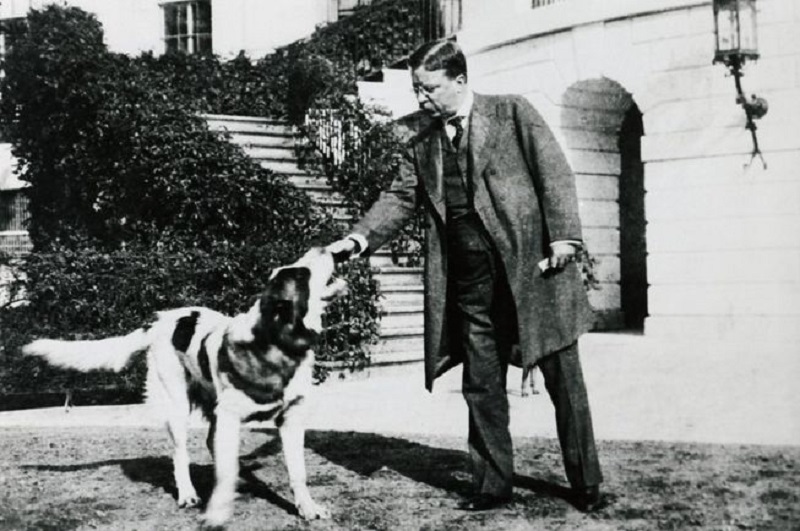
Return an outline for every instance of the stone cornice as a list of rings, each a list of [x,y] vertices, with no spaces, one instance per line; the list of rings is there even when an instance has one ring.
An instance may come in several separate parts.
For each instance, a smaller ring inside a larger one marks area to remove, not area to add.
[[[457,36],[459,43],[468,55],[473,55],[518,42],[570,30],[576,27],[598,23],[644,16],[693,7],[711,6],[711,0],[567,0],[547,6],[534,9],[527,7],[518,0],[493,0],[494,8],[490,17],[485,13],[470,13],[478,4],[474,0],[465,2],[465,27]]]

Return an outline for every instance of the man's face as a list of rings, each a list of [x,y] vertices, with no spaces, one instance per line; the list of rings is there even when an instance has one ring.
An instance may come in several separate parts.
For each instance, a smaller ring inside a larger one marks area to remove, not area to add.
[[[462,74],[454,78],[448,77],[444,69],[430,71],[420,67],[412,71],[412,83],[420,108],[433,116],[442,117],[448,117],[456,113],[466,94],[466,76]]]

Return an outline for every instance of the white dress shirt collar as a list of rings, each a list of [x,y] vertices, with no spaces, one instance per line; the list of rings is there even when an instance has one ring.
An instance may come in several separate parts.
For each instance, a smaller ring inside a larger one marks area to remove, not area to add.
[[[470,89],[466,89],[465,97],[462,103],[454,116],[465,118],[469,117],[474,101],[474,97],[473,93]]]

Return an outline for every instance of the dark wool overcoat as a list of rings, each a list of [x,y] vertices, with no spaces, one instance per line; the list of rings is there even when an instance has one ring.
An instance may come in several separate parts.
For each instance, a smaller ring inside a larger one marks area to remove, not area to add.
[[[510,363],[530,367],[544,356],[570,345],[591,326],[593,318],[577,264],[572,263],[556,274],[544,276],[536,264],[549,255],[549,243],[561,240],[582,240],[575,179],[562,150],[545,121],[527,100],[518,96],[487,96],[475,94],[467,130],[468,142],[462,143],[458,159],[462,173],[471,180],[476,211],[492,238],[504,265],[516,309],[519,332],[519,349],[514,349]],[[463,355],[456,346],[460,343],[447,338],[446,294],[448,263],[445,238],[445,204],[442,165],[443,138],[441,121],[419,112],[399,120],[399,130],[407,144],[406,156],[398,176],[352,230],[368,239],[369,250],[375,250],[391,239],[413,214],[419,203],[425,208],[425,387],[431,391],[434,379],[462,361]]]

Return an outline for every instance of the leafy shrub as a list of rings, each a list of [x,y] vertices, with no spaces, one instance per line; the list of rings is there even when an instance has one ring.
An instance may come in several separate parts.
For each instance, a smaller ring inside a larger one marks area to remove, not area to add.
[[[35,338],[91,339],[126,334],[151,321],[157,311],[184,306],[206,306],[230,315],[247,310],[263,290],[273,268],[297,259],[296,245],[285,243],[260,247],[242,246],[216,249],[212,252],[196,249],[177,252],[156,252],[119,250],[105,253],[94,250],[63,250],[52,253],[34,253],[28,256],[25,266],[28,305],[5,308],[0,311],[0,329],[4,330],[0,343],[0,395],[32,391],[56,392],[70,385],[85,388],[119,387],[120,392],[136,395],[143,383],[144,366],[141,360],[119,376],[100,370],[86,375],[49,368],[39,361],[19,355],[19,347]],[[369,362],[366,344],[376,342],[379,310],[377,286],[363,263],[355,262],[341,267],[337,274],[348,281],[350,295],[332,305],[326,316],[327,327],[317,351],[320,360],[340,362],[359,369]],[[317,368],[316,379],[324,380],[330,366],[323,363]]]
[[[379,109],[365,105],[359,100],[341,94],[332,96],[324,103],[331,109],[311,110],[311,118],[301,129],[309,141],[301,155],[304,163],[317,168],[324,172],[334,190],[342,195],[351,220],[355,221],[363,215],[397,176],[405,154],[405,144],[403,136],[396,123]],[[421,264],[422,240],[422,215],[420,211],[391,243],[392,258],[396,264],[415,266]]]
[[[353,14],[337,23],[324,26],[320,28],[303,43],[307,51],[327,58],[342,65],[342,72],[349,74],[349,81],[353,90],[358,78],[392,64],[410,54],[422,41],[420,11],[416,2],[409,2],[405,0],[376,0],[368,5],[356,8]]]
[[[333,366],[345,366],[352,371],[365,368],[371,362],[365,345],[376,343],[379,335],[379,324],[381,308],[377,281],[372,277],[368,262],[361,260],[342,264],[339,269],[339,275],[348,280],[348,296],[336,301],[329,306],[326,313],[324,332],[321,339],[320,351],[326,354],[318,365],[321,372]]]
[[[102,42],[102,30],[94,17],[77,9],[52,7],[30,13],[27,32],[7,56],[0,116],[23,168],[22,179],[30,182],[31,233],[36,249],[26,262],[28,307],[1,310],[4,390],[36,389],[53,375],[18,358],[17,347],[35,337],[103,337],[127,332],[146,322],[155,310],[198,303],[229,313],[240,311],[245,301],[262,289],[270,267],[292,261],[311,245],[337,238],[340,232],[328,215],[313,205],[308,197],[281,177],[263,169],[218,134],[210,132],[196,111],[207,109],[213,89],[198,103],[169,87],[172,78],[197,79],[213,73],[211,87],[224,87],[224,73],[232,68],[246,78],[252,72],[241,60],[223,68],[211,59],[188,60],[167,76],[163,71],[183,63],[179,57],[135,59],[107,52]],[[375,339],[374,285],[368,271],[354,269],[349,282],[356,297],[339,314],[354,320],[352,325],[331,321],[343,340],[330,333],[319,354],[319,358],[367,357],[366,344]],[[347,354],[332,351],[324,345],[348,346]],[[138,384],[140,373],[133,372],[130,381]]]
[[[286,116],[286,73],[289,64],[286,58],[274,54],[254,62],[242,53],[230,61],[221,61],[218,57],[207,55],[193,55],[181,53],[169,53],[157,57],[147,53],[136,59],[152,77],[152,82],[161,93],[170,95],[172,99],[180,100],[183,106],[203,113],[281,117]]]
[[[134,241],[155,244],[207,248],[221,243],[236,241],[262,245],[290,232],[301,237],[322,221],[325,215],[313,209],[308,196],[254,163],[238,147],[224,141],[178,99],[163,93],[163,84],[152,82],[154,74],[144,68],[145,63],[105,51],[94,20],[76,10],[51,8],[30,14],[30,34],[8,57],[3,110],[16,155],[26,169],[21,178],[31,182],[31,237],[39,251],[56,244],[74,247],[89,244],[107,248]],[[96,40],[96,46],[63,51],[55,36],[67,41]],[[64,13],[72,13],[82,24],[76,26],[72,18],[64,19]],[[47,30],[64,25],[73,32]],[[298,217],[297,212],[309,213],[308,218]]]
[[[307,112],[314,102],[321,98],[326,94],[337,90],[337,86],[340,79],[336,74],[333,62],[321,56],[310,54],[299,54],[289,69],[287,82],[291,95],[287,102],[287,118],[294,123],[303,123]]]

